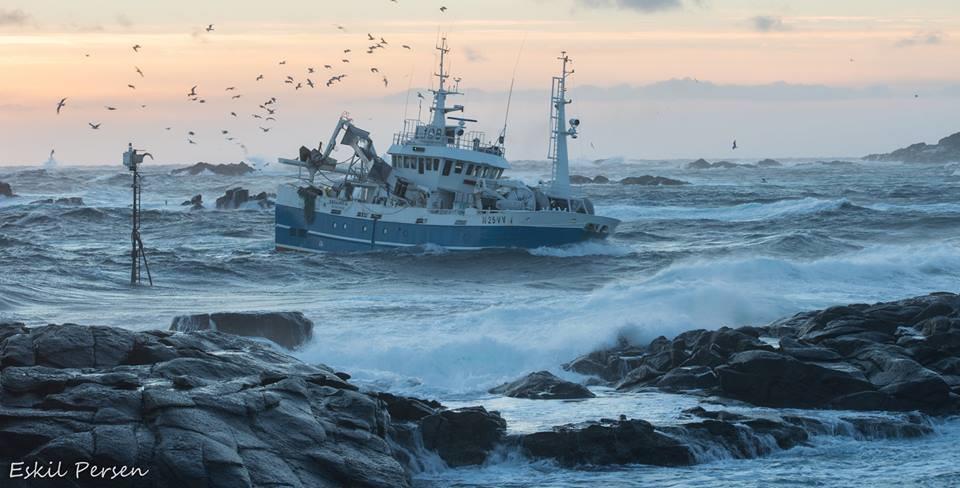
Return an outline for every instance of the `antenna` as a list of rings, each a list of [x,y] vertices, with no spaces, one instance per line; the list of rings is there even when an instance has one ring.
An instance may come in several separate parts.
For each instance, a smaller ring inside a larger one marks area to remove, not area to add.
[[[505,118],[503,128],[500,135],[499,140],[501,147],[505,147],[505,138],[507,130],[508,120],[512,98],[516,74],[525,44],[527,33],[525,33],[520,46],[514,68],[513,70],[505,113]]]
[[[153,159],[152,153],[137,154],[137,150],[132,148],[132,143],[128,143],[128,149],[123,154],[123,163],[133,174],[132,187],[132,195],[133,199],[132,210],[131,253],[131,272],[130,285],[135,286],[141,284],[141,274],[140,270],[141,260],[147,273],[150,286],[153,285],[142,240],[140,234],[141,212],[141,180],[139,172],[139,166],[143,161],[144,157],[148,156]]]

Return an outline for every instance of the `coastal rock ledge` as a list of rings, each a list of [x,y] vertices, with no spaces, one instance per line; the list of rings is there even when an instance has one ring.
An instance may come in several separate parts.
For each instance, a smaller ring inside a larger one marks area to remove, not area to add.
[[[762,327],[745,327],[687,331],[672,339],[658,337],[645,346],[622,341],[613,348],[595,351],[564,365],[568,370],[597,377],[622,391],[653,388],[675,391],[695,391],[743,401],[765,407],[817,408],[851,410],[919,411],[939,415],[960,414],[960,296],[952,293],[936,293],[893,302],[870,304],[853,304],[797,314]]]

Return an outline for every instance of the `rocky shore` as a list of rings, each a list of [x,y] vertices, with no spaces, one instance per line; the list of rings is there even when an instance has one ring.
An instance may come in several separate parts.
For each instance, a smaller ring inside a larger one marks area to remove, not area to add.
[[[691,330],[671,339],[660,336],[647,345],[639,346],[623,341],[615,347],[590,353],[564,365],[567,370],[597,377],[620,390],[654,387],[674,391],[698,391],[769,407],[824,408],[854,410],[921,411],[933,414],[960,414],[960,296],[950,293],[935,294],[887,303],[847,305],[798,314],[762,327],[723,328],[716,330]]]
[[[939,140],[937,144],[930,145],[925,143],[918,143],[886,153],[866,155],[863,159],[870,161],[891,161],[911,163],[939,163],[960,162],[960,133],[956,133]]]
[[[528,433],[509,433],[507,419],[480,406],[449,409],[434,401],[362,389],[350,382],[350,374],[319,364],[306,364],[261,341],[229,334],[268,335],[290,347],[309,339],[308,321],[297,314],[205,314],[174,319],[172,330],[140,332],[97,326],[0,324],[0,473],[8,473],[11,463],[86,462],[104,466],[131,466],[147,470],[144,476],[125,478],[114,486],[410,486],[415,474],[438,462],[452,467],[487,464],[493,452],[513,451],[531,459],[548,459],[570,468],[624,464],[687,466],[710,459],[706,452],[736,459],[756,457],[806,444],[817,435],[847,436],[863,440],[918,437],[933,433],[931,417],[960,414],[960,295],[939,293],[890,303],[856,304],[803,313],[764,326],[688,331],[672,339],[661,337],[644,346],[622,342],[575,359],[565,367],[625,392],[643,389],[690,392],[704,397],[703,406],[687,409],[678,421],[664,426],[626,417],[597,419]],[[589,389],[546,372],[537,372],[492,390],[528,401],[594,401]],[[734,411],[742,402],[759,406],[879,411],[843,414],[834,422],[795,411],[745,415]],[[40,484],[4,479],[3,486],[45,486]],[[59,480],[51,486],[84,486]],[[265,322],[288,325],[263,328]]]

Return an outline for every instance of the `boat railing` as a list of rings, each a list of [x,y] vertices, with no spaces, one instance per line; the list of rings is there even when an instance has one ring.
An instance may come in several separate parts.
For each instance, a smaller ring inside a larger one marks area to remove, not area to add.
[[[471,131],[460,135],[448,136],[444,134],[437,133],[433,127],[415,119],[404,120],[404,127],[402,131],[394,134],[393,143],[400,145],[415,144],[438,145],[466,150],[470,150],[502,156],[503,152],[502,146],[487,139],[485,133],[481,131]]]

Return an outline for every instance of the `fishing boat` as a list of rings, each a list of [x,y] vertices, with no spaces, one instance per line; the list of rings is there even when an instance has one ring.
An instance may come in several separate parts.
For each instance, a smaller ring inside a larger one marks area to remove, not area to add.
[[[477,120],[450,114],[463,112],[463,105],[448,106],[447,97],[459,95],[459,82],[450,88],[445,64],[449,49],[444,38],[437,47],[440,61],[437,87],[433,93],[430,120],[406,119],[402,132],[396,134],[384,158],[378,155],[369,132],[357,127],[347,113],[341,116],[326,146],[313,149],[301,147],[298,159],[278,158],[280,163],[299,167],[297,181],[279,185],[275,210],[275,241],[277,250],[322,251],[345,251],[422,246],[437,246],[452,250],[475,250],[491,248],[532,248],[563,245],[610,236],[619,223],[618,219],[596,215],[591,200],[576,194],[570,186],[567,139],[577,137],[579,119],[566,120],[566,86],[571,61],[565,52],[558,58],[562,63],[561,75],[553,78],[551,98],[551,132],[548,155],[552,163],[552,180],[532,186],[504,174],[512,168],[505,157],[505,131],[491,142],[480,132],[468,130],[467,124]],[[330,156],[338,144],[351,148],[354,154],[341,162]]]

